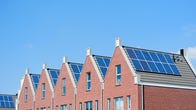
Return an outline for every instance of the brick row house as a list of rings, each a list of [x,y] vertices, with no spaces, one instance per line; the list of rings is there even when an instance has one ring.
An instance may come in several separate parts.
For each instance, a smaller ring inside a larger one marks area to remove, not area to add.
[[[196,105],[194,100],[196,97],[196,74],[194,69],[186,56],[186,52],[181,48],[180,54],[157,51],[145,49],[126,46],[121,46],[121,40],[117,38],[114,52],[112,57],[97,55],[92,54],[91,49],[88,49],[84,64],[68,62],[66,57],[63,58],[62,66],[60,70],[47,68],[45,64],[41,74],[37,81],[37,86],[34,86],[35,84],[32,79],[32,75],[38,75],[36,74],[29,74],[27,71],[22,81],[18,96],[17,105],[17,110],[156,110],[154,109],[163,110],[192,110],[196,109]]]

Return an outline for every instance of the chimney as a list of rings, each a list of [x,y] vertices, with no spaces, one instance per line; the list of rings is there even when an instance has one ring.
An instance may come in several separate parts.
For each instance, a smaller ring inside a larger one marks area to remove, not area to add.
[[[92,55],[92,50],[93,49],[89,48],[88,47],[86,55],[89,56],[87,55]]]
[[[25,73],[28,74],[29,74],[29,68],[26,68],[26,69]]]
[[[187,55],[186,50],[187,49],[180,49],[180,53],[182,56],[186,56]]]
[[[117,38],[115,42],[115,46],[118,47],[116,46],[121,46],[121,44],[122,40],[119,38]]]
[[[47,65],[45,63],[42,65],[42,69],[46,69]]]
[[[67,57],[65,55],[62,60],[63,63],[67,63]]]

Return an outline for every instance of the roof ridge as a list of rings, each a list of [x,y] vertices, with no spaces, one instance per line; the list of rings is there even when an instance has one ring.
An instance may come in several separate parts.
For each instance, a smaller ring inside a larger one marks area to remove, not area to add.
[[[92,56],[94,57],[95,56],[102,57],[113,58],[109,56],[97,55],[93,54]]]

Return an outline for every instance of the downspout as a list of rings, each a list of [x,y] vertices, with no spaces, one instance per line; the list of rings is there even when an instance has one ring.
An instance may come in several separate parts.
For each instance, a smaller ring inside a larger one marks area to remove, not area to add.
[[[142,101],[142,110],[145,110],[144,105],[144,85],[142,83],[141,88],[141,93],[142,97],[141,95]]]
[[[101,86],[101,110],[103,110],[103,93],[104,87],[104,83],[102,81]]]
[[[74,104],[75,110],[76,110],[76,86],[74,89]]]

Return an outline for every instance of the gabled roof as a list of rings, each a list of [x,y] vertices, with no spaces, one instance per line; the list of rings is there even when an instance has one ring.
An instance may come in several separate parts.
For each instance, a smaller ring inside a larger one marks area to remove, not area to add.
[[[30,75],[31,80],[34,90],[35,91],[36,91],[39,83],[40,78],[40,74],[34,74],[30,73],[29,75]]]
[[[96,63],[98,68],[99,68],[100,73],[102,73],[102,77],[105,78],[107,72],[111,59],[111,57],[105,56],[96,55],[92,55]]]
[[[15,101],[13,101],[17,98],[16,97],[15,95],[9,95],[5,94],[7,95],[3,94],[0,94],[0,108],[15,108]]]
[[[195,75],[192,70],[190,66],[187,62],[184,56],[180,54],[170,53],[158,51],[144,49],[131,47],[123,46],[122,46],[125,52],[127,57],[133,68],[136,74],[140,76],[139,83],[152,84],[157,84],[172,85],[176,85],[180,87],[188,86],[191,87],[196,87],[196,79]]]
[[[53,88],[55,87],[60,73],[60,70],[59,69],[55,69],[47,68],[48,73],[51,80],[51,81]]]
[[[83,66],[83,64],[79,63],[68,62],[68,64],[74,77],[76,83],[77,83],[81,74]]]

